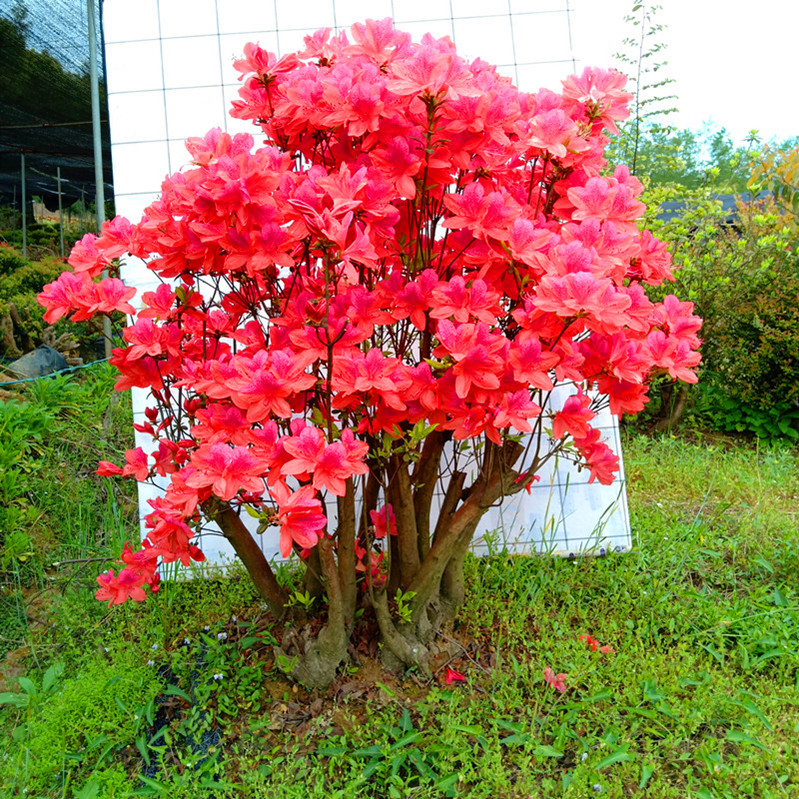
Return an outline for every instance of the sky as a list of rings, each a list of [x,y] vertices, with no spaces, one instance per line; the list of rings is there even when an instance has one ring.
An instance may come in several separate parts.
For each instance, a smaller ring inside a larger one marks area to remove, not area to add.
[[[697,129],[707,122],[727,129],[736,144],[742,144],[750,129],[757,128],[763,141],[799,136],[799,91],[797,85],[796,43],[799,36],[799,1],[789,0],[660,0],[662,7],[656,18],[667,27],[660,37],[669,46],[663,56],[668,63],[663,72],[664,76],[673,78],[679,112],[667,118],[672,125]],[[613,58],[628,30],[622,21],[633,5],[632,0],[572,0],[574,51],[582,64],[615,65]]]

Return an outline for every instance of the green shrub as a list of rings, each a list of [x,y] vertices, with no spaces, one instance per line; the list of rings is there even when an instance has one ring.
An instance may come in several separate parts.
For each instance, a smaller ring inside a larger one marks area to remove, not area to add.
[[[30,261],[25,258],[12,247],[4,243],[0,243],[0,276],[8,275],[13,273],[17,270],[30,265]]]
[[[799,260],[795,252],[796,238],[773,202],[739,203],[736,224],[729,225],[719,203],[707,190],[688,191],[673,187],[660,187],[650,192],[648,226],[669,244],[673,254],[676,286],[664,287],[692,301],[703,320],[703,361],[699,385],[691,391],[690,403],[705,424],[720,430],[752,433],[763,438],[799,437]],[[685,202],[685,212],[667,222],[657,218],[663,201],[677,199]],[[653,299],[659,299],[665,289],[649,290]]]
[[[12,258],[6,260],[17,263],[9,271],[3,272],[4,263],[0,260],[0,299],[8,300],[17,295],[26,294],[37,295],[45,285],[57,279],[66,267],[63,260],[49,257],[39,261],[31,262],[21,258],[16,259]]]
[[[36,262],[24,258],[12,247],[0,245],[0,358],[14,359],[44,343],[52,345],[57,344],[58,349],[77,349],[85,360],[95,360],[98,356],[93,344],[102,333],[102,319],[78,323],[61,320],[52,327],[43,321],[43,309],[38,303],[36,298],[45,285],[56,280],[65,268],[63,260],[48,255]]]
[[[751,271],[740,280],[732,303],[719,314],[713,333],[705,343],[706,385],[703,400],[711,417],[724,430],[750,431],[767,438],[786,436],[799,439],[799,277],[799,259],[789,246],[787,237],[779,233],[767,234],[753,229],[748,244],[759,249],[759,268]]]

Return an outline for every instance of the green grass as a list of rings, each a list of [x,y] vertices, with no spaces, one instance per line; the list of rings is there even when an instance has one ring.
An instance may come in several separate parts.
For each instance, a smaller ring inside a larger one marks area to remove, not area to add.
[[[48,624],[30,624],[22,614],[2,634],[29,648],[26,677],[0,715],[5,754],[0,760],[0,796],[91,797],[430,797],[450,796],[501,799],[536,797],[792,797],[799,793],[799,596],[795,582],[799,561],[796,513],[799,479],[795,448],[750,448],[722,438],[710,444],[683,439],[634,437],[624,447],[636,548],[632,554],[574,561],[501,555],[468,562],[468,602],[448,640],[452,667],[466,675],[466,683],[445,684],[443,673],[395,678],[364,655],[324,694],[311,694],[286,682],[272,654],[273,628],[246,578],[170,583],[146,604],[109,609],[92,599],[94,564],[47,568],[35,553],[23,564],[9,559],[4,596],[16,593],[24,610],[32,593],[44,591],[45,601],[36,610]],[[90,476],[92,458],[107,457],[125,442],[113,434],[115,407],[89,412],[65,406],[89,401],[68,392],[51,401],[57,422],[41,450],[60,445],[60,460],[47,455],[29,475],[29,502],[48,518],[50,550],[74,557],[100,557],[132,531],[128,497]],[[558,694],[543,681],[545,667],[564,673],[567,690]],[[603,654],[578,639],[588,633],[615,651]],[[104,403],[101,376],[92,402]]]

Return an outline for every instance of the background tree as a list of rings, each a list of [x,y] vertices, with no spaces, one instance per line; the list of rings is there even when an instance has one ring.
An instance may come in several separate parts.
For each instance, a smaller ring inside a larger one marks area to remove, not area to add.
[[[662,5],[644,0],[634,0],[630,13],[625,18],[629,33],[623,41],[623,49],[615,56],[620,65],[621,71],[628,75],[633,95],[630,118],[620,126],[620,136],[608,144],[608,158],[610,162],[628,164],[632,173],[637,176],[657,170],[673,168],[674,158],[683,153],[679,142],[670,140],[675,132],[665,119],[677,110],[673,104],[677,98],[671,91],[675,81],[665,73],[668,62],[664,60],[668,44],[663,37],[666,27],[659,20]],[[645,147],[647,140],[658,145]]]

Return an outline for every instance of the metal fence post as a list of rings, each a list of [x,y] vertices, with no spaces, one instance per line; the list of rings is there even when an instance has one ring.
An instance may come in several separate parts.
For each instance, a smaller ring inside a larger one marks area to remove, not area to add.
[[[99,233],[105,220],[102,148],[100,117],[95,16],[94,0],[87,0],[90,78],[92,109],[92,120],[96,193],[96,209],[97,229]],[[104,320],[105,358],[111,358],[112,334],[110,317],[105,316]],[[103,277],[108,277],[108,273],[104,270]]]
[[[62,200],[61,177],[60,165],[57,169],[58,206],[59,214],[60,242],[60,255],[63,259],[65,254],[64,247],[64,226]]]
[[[24,152],[21,155],[21,191],[22,213],[22,239],[23,257],[27,258],[27,208],[25,166],[25,157]]]

